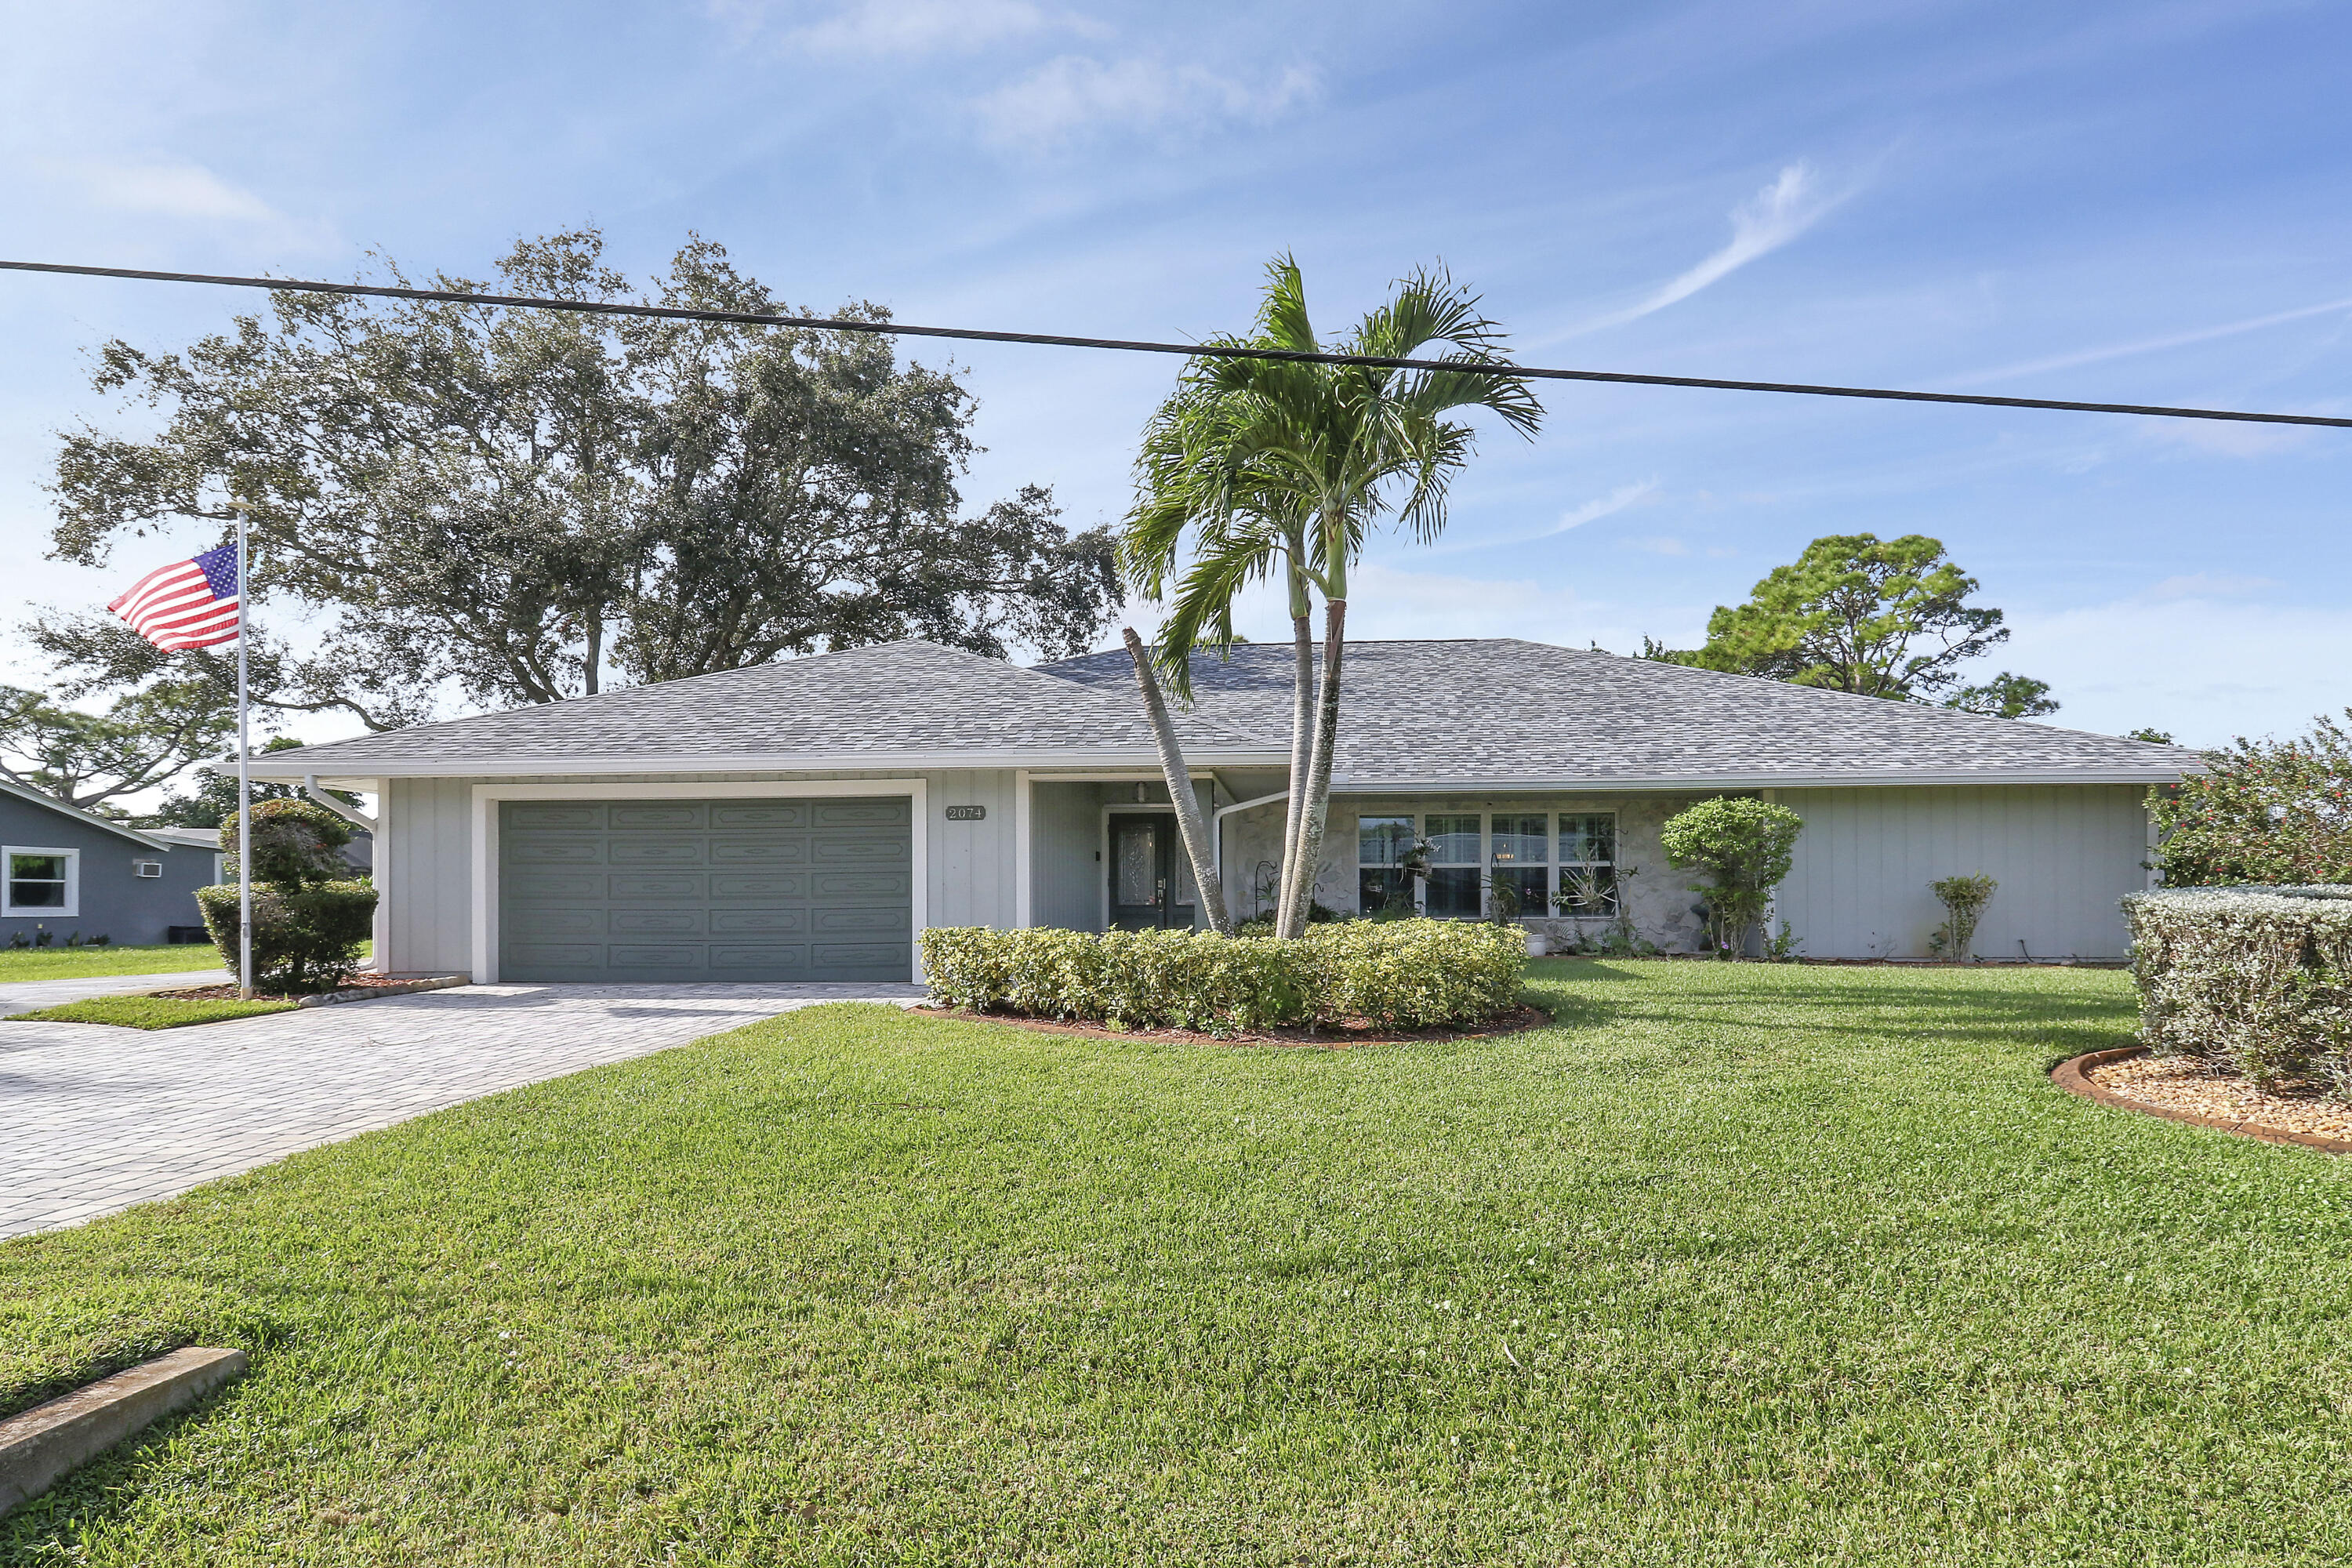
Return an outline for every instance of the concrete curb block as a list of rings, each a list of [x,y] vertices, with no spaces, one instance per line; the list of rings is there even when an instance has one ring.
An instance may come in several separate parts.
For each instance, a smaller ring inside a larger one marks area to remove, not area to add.
[[[2147,1047],[2136,1045],[2089,1052],[2063,1062],[2051,1071],[2052,1080],[2062,1089],[2094,1101],[2190,1125],[2209,1127],[2273,1143],[2305,1147],[2336,1154],[2352,1154],[2352,1142],[2298,1132],[2231,1119],[2210,1117],[2137,1100],[2106,1089],[2088,1079],[2088,1069],[2146,1054]]]
[[[0,1423],[0,1514],[45,1491],[58,1479],[163,1416],[186,1406],[243,1372],[248,1362],[241,1350],[192,1347],[170,1352],[52,1400]]]
[[[290,998],[295,1008],[319,1007],[471,984],[470,975],[451,974],[388,983],[384,984]],[[122,994],[152,996],[171,996],[186,987],[167,987],[147,992]]]
[[[470,975],[442,975],[301,997],[295,1002],[298,1008],[322,1006],[460,986],[470,983]]]

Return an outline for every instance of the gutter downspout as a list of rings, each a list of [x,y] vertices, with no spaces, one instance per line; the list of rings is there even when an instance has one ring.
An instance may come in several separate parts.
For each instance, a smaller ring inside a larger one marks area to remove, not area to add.
[[[376,819],[348,805],[320,786],[317,773],[305,774],[304,793],[311,800],[326,807],[340,816],[360,827],[373,832],[377,826]]]
[[[1291,791],[1286,790],[1213,809],[1212,814],[1211,835],[1213,841],[1213,858],[1221,885],[1225,884],[1225,869],[1223,856],[1224,843],[1223,831],[1225,818],[1234,813],[1286,800]]]

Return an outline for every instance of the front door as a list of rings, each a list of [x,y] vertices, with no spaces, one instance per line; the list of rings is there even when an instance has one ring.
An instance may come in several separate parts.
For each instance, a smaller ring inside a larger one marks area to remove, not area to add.
[[[1197,897],[1188,858],[1184,853],[1172,813],[1115,815],[1109,820],[1109,919],[1113,929],[1138,930],[1163,927],[1190,928],[1194,922]]]

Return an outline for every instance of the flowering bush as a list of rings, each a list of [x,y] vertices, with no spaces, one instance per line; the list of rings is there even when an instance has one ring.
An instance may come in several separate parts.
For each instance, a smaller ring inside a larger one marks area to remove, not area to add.
[[[1097,934],[1052,929],[933,928],[921,935],[924,968],[933,996],[950,1005],[1125,1026],[1221,1029],[1325,1024],[1357,1018],[1411,1027],[1476,1022],[1515,1004],[1527,950],[1519,931],[1471,922],[1410,920],[1320,924],[1292,942],[1253,936],[1226,938],[1205,931],[1114,931]]]
[[[2320,884],[2352,881],[2352,734],[2332,718],[2322,716],[2309,735],[2284,742],[2238,740],[2230,747],[2207,753],[2208,771],[2150,792],[2148,807],[2161,842],[2158,858],[2168,884],[2177,887]]]
[[[2259,1084],[2291,1079],[2314,1080],[2339,1093],[2352,1092],[2352,888],[2308,886],[2160,889],[2128,896],[2122,901],[2134,935],[2134,969],[2140,996],[2142,1041],[2157,1052],[2200,1058],[2238,1071]]]

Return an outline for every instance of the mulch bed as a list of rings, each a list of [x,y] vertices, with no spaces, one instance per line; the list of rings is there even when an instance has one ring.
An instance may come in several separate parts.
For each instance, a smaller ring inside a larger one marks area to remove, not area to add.
[[[305,996],[331,995],[372,989],[396,983],[385,975],[373,973],[357,973],[331,991],[281,994],[257,990],[254,999],[268,1001],[301,1001]],[[158,991],[151,994],[162,997],[193,1000],[236,1000],[239,994],[238,986],[233,982],[228,984]]]
[[[2210,1127],[2273,1142],[2288,1143],[2339,1153],[2352,1153],[2352,1104],[2329,1098],[2310,1086],[2286,1085],[2266,1091],[2241,1077],[2195,1058],[2153,1056],[2143,1047],[2130,1047],[2078,1056],[2053,1070],[2053,1080],[2069,1091],[2095,1100],[2185,1123]]]
[[[1189,1042],[1236,1046],[1270,1046],[1334,1049],[1360,1046],[1440,1042],[1506,1036],[1549,1026],[1552,1016],[1534,1006],[1517,1006],[1476,1026],[1403,1029],[1360,1019],[1319,1028],[1290,1027],[1220,1034],[1179,1028],[1114,1029],[1097,1024],[1066,1022],[1022,1015],[926,1006],[909,1009],[914,1016],[1002,1025],[1045,1033],[1158,1042]]]

